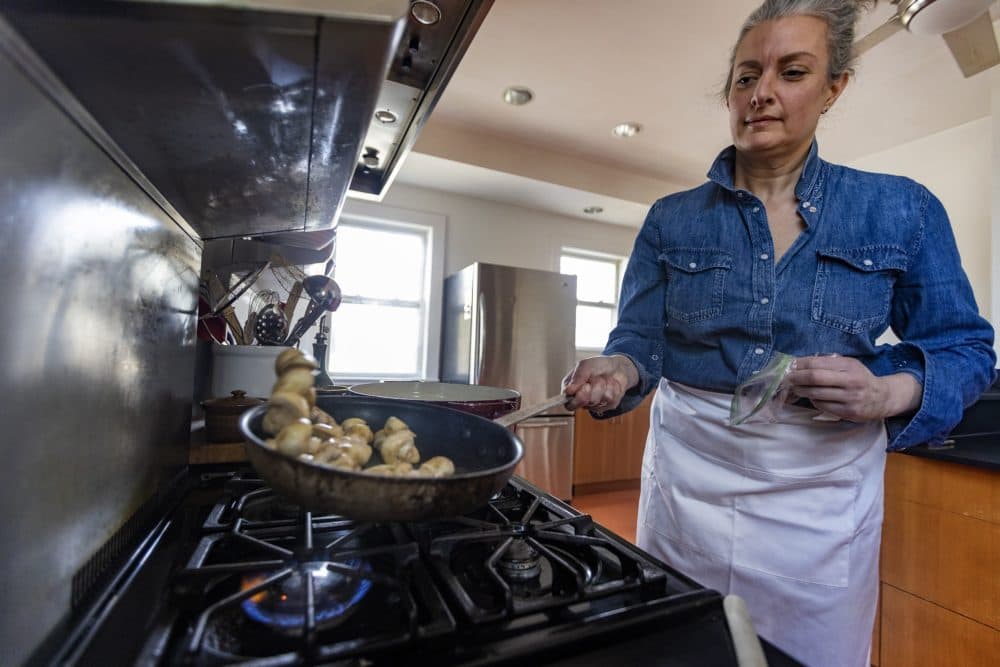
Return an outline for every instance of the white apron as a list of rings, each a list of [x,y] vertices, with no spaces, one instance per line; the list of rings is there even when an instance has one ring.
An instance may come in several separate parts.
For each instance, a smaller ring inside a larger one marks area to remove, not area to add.
[[[758,634],[809,667],[858,667],[867,666],[878,592],[878,560],[883,510],[883,479],[886,439],[883,422],[814,421],[817,411],[788,405],[778,411],[778,422],[727,426],[731,396],[661,380],[651,411],[651,424],[644,454],[637,534],[638,545],[707,587],[744,598]]]

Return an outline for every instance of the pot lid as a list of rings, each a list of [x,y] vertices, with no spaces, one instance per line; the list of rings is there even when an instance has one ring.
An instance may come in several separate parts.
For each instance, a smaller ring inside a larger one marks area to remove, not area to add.
[[[265,402],[263,399],[246,396],[245,390],[232,390],[230,396],[210,399],[201,402],[202,407],[206,409],[216,410],[232,408],[247,408],[259,405]]]

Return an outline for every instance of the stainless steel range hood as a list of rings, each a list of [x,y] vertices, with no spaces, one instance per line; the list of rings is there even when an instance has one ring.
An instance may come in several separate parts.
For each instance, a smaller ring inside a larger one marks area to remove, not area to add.
[[[53,96],[118,157],[168,214],[191,227],[203,240],[277,235],[274,242],[320,249],[328,245],[348,188],[367,198],[380,198],[391,182],[493,0],[183,0],[56,3],[0,0],[0,11],[9,28],[2,47],[21,51],[21,61],[35,59],[54,74]]]

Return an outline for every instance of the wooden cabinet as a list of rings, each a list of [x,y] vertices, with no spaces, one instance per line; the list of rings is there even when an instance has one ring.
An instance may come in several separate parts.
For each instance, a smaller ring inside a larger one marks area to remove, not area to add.
[[[880,667],[990,664],[1000,653],[1000,576],[996,573],[1000,555],[1000,475],[998,471],[898,454],[890,455],[886,468],[885,511],[881,558],[880,619],[876,625],[878,654],[872,661]]]
[[[603,420],[594,419],[587,411],[579,411],[576,415],[574,434],[574,494],[610,490],[637,485],[640,475],[642,458],[649,424],[650,407],[653,395],[651,394],[635,409],[623,415]]]

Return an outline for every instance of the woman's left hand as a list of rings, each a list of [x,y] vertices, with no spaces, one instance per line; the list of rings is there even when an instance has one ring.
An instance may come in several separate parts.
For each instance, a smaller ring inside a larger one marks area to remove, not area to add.
[[[840,356],[810,356],[797,358],[786,379],[793,395],[810,399],[817,409],[844,419],[857,422],[877,420],[912,411],[919,407],[922,394],[922,387],[915,377],[905,372],[887,376],[875,376],[856,358]]]

